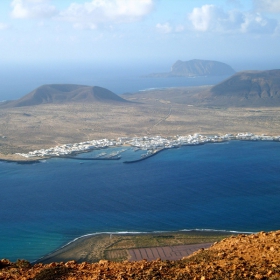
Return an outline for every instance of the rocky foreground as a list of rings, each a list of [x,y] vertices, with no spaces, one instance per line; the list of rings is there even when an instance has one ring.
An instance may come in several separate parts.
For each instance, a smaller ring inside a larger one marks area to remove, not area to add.
[[[7,260],[0,260],[0,279],[19,279],[23,280],[32,279],[40,280],[63,279],[150,279],[197,279],[201,280],[212,279],[280,279],[280,231],[266,233],[262,232],[257,234],[247,235],[243,234],[225,239],[209,248],[210,249],[201,250],[188,257],[178,261],[164,261],[158,260],[150,262],[144,260],[137,262],[126,262],[117,263],[106,261],[101,261],[98,263],[85,263],[78,264],[74,261],[63,263],[38,264],[32,265],[26,261],[20,260],[14,263]]]

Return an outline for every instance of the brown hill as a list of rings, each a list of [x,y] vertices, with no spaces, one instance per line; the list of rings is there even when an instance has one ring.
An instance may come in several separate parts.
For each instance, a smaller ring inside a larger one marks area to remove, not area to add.
[[[109,103],[124,102],[128,102],[128,101],[115,94],[107,89],[101,87],[95,86],[90,86],[67,84],[53,84],[49,85],[44,85],[34,90],[28,94],[17,100],[3,103],[2,106],[7,107],[15,107],[30,106],[42,104],[53,103],[81,102],[85,103],[92,102],[104,102]]]
[[[220,102],[228,102],[234,104],[238,104],[246,106],[254,105],[275,106],[280,106],[280,71],[278,68],[277,70],[259,71],[246,71],[237,73],[224,81],[215,86],[211,90],[211,95],[215,101]]]
[[[74,261],[55,263],[51,263],[46,265],[40,264],[31,265],[25,261],[19,261],[12,263],[7,260],[0,261],[0,279],[4,280],[9,279],[35,279],[39,280],[62,279],[143,279],[198,279],[202,280],[211,279],[268,279],[273,280],[280,279],[280,231],[267,233],[261,232],[257,234],[247,235],[240,235],[233,237],[227,238],[207,249],[202,249],[190,256],[178,261],[166,261],[158,260],[149,262],[145,260],[134,262],[124,262],[118,263],[102,260],[97,263],[85,263],[78,264]]]

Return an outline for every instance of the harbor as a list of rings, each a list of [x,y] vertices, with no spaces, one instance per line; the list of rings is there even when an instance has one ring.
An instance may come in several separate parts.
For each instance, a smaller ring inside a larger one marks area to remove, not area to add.
[[[121,150],[115,151],[109,154],[103,152],[94,157],[82,157],[67,155],[63,157],[76,160],[120,160],[121,158],[120,154],[126,150],[127,149],[123,149]]]
[[[155,150],[151,150],[147,152],[148,153],[142,155],[141,158],[134,160],[124,161],[123,163],[127,164],[130,163],[134,163],[145,160],[153,156],[154,156],[160,152],[165,150],[165,148],[161,148],[163,149]]]
[[[132,163],[141,161],[149,158],[164,150],[184,146],[202,145],[208,143],[218,143],[237,140],[242,141],[280,141],[280,136],[258,135],[248,132],[245,133],[217,135],[206,135],[196,134],[184,136],[177,135],[177,136],[167,138],[160,136],[127,137],[120,137],[116,139],[107,139],[95,140],[71,144],[66,144],[46,149],[37,150],[26,153],[18,153],[16,154],[29,160],[26,161],[36,161],[47,158],[56,157],[61,157],[78,160],[121,160],[121,153],[125,152],[127,147],[131,147],[135,152],[142,151],[148,151],[139,158],[139,159],[124,161],[124,163]],[[104,151],[91,157],[77,156],[79,154],[84,154],[96,150],[107,149],[109,148],[122,148],[108,154]]]

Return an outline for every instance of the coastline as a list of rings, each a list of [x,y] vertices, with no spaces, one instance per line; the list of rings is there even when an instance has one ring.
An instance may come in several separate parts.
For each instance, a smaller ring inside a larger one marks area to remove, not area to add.
[[[131,137],[118,138],[118,140],[110,139],[94,140],[85,142],[62,145],[47,149],[36,150],[26,154],[22,153],[10,154],[5,155],[0,152],[0,162],[6,162],[22,164],[29,164],[38,163],[42,160],[53,158],[66,158],[78,160],[117,160],[122,158],[120,156],[106,157],[81,158],[75,156],[77,155],[97,150],[115,147],[135,147],[141,150],[149,150],[149,152],[141,158],[139,159],[129,161],[125,161],[122,163],[135,163],[149,158],[157,154],[162,151],[183,146],[194,146],[214,143],[218,143],[232,141],[269,141],[280,142],[280,136],[272,136],[264,134],[260,135],[255,135],[255,134],[246,132],[246,133],[215,135],[203,135],[197,134],[185,136],[177,136],[171,139],[161,137],[161,136],[148,136],[129,138]],[[73,150],[72,147],[76,147]]]
[[[25,164],[29,164],[40,163],[41,160],[45,160],[49,158],[50,157],[31,158],[33,159],[27,158],[26,158],[19,156],[15,154],[9,154],[7,155],[0,153],[0,162],[12,163]]]
[[[162,248],[165,246],[174,246],[172,247],[181,246],[196,245],[196,248],[207,246],[230,236],[241,234],[250,234],[253,232],[243,232],[206,229],[204,230],[195,229],[191,230],[169,231],[139,232],[105,232],[88,234],[78,237],[59,248],[49,253],[34,261],[33,263],[65,262],[70,260],[74,260],[80,263],[85,261],[88,262],[97,262],[102,259],[113,261],[125,260],[129,260],[131,256],[128,254],[128,250],[134,249],[133,250],[146,248]],[[113,257],[117,255],[119,258]]]
[[[212,151],[216,149],[221,149],[224,151],[231,151],[230,146],[237,147],[240,145],[242,146],[249,147],[252,145],[257,148],[259,143],[261,147],[271,146],[270,145],[274,146],[273,150],[278,150],[278,143],[271,143],[260,142],[256,143],[244,142],[237,141],[233,141],[230,143],[226,142],[218,145],[209,145],[198,147],[192,147],[184,149],[184,147],[181,149],[175,149],[166,153],[159,155],[159,158],[154,158],[157,162],[166,156],[171,159],[173,159],[173,153],[177,154],[180,158],[182,153],[192,154],[194,155],[197,153],[194,150],[198,152],[199,154],[207,150]],[[89,167],[90,171],[93,165],[99,166],[99,163],[91,163],[80,166],[77,162],[71,161],[67,161],[54,159],[49,161],[49,164],[45,163],[33,167],[37,169],[43,170],[49,166],[51,169],[52,163],[62,166],[68,162],[70,166],[73,166],[73,168],[77,168],[81,171],[83,171]],[[68,239],[65,234],[62,240],[57,238],[58,242],[54,243],[55,245],[51,247],[47,247],[38,254],[33,257],[27,257],[31,260],[34,260],[40,257],[44,254],[56,248],[72,239],[71,236]],[[143,152],[140,150],[134,153],[133,149],[129,148],[127,154],[132,158],[139,157]],[[91,232],[96,232],[94,227],[92,231],[89,227],[89,230],[85,231],[75,231],[78,233],[76,235],[72,235],[72,237],[86,233]],[[148,165],[154,166],[155,163],[153,159],[142,164],[143,168]],[[91,154],[85,154],[80,157],[91,156],[95,154],[99,154],[99,151],[95,151]],[[16,165],[7,165],[8,170],[12,168],[13,169],[17,169]],[[126,169],[126,166],[120,167],[122,166],[121,162],[116,164],[117,167],[120,168]],[[118,229],[133,229],[133,227],[121,227]],[[138,168],[138,164],[134,166],[129,166],[129,168]],[[236,228],[232,223],[233,227],[223,227],[229,229]],[[236,227],[242,230],[247,229],[246,227]],[[114,150],[110,148],[110,152],[104,151],[110,154]],[[185,227],[179,224],[179,230]],[[30,169],[27,165],[27,170],[26,168],[22,169],[25,171]],[[212,226],[215,228],[224,228],[217,226]],[[108,230],[104,226],[101,230]],[[145,232],[145,230],[151,230],[148,228],[143,228]],[[164,229],[170,230],[169,226]],[[114,165],[109,163],[109,166]],[[115,150],[121,149],[120,147]],[[127,156],[124,154],[124,158]],[[157,227],[153,229],[159,229]],[[1,165],[4,167],[4,164]],[[107,163],[103,164],[107,165]],[[238,225],[236,222],[236,226]],[[112,228],[108,228],[109,230]]]
[[[27,160],[19,160],[5,159],[1,159],[0,157],[0,162],[12,163],[23,164],[31,164],[40,163],[41,161],[42,160],[48,159],[46,158],[39,159]]]

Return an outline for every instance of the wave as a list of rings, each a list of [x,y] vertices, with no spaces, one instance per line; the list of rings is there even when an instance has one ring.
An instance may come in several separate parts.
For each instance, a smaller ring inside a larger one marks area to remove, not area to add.
[[[49,256],[70,245],[76,242],[81,239],[91,237],[89,236],[103,235],[101,234],[115,235],[119,234],[120,235],[129,234],[133,234],[137,235],[150,233],[151,232],[142,232],[124,231],[120,231],[118,232],[101,232],[91,233],[80,236],[76,238],[75,238],[64,245],[53,251],[39,258],[32,262],[32,263],[36,263],[40,262],[40,260],[45,258]]]
[[[59,248],[61,249],[83,238],[104,234],[113,235],[127,235],[125,234],[136,235],[146,234],[161,233],[180,232],[189,232],[193,231],[202,232],[215,232],[234,233],[238,233],[243,234],[241,233],[252,234],[256,232],[237,231],[233,230],[209,229],[181,229],[183,230],[169,231],[144,231],[140,232],[134,231],[125,231],[109,232],[111,231],[99,232],[91,233],[80,236],[70,241],[66,244]]]
[[[179,231],[193,231],[208,232],[217,232],[230,233],[245,234],[253,234],[257,232],[240,231],[230,230],[211,229],[184,229]]]
[[[194,231],[201,232],[214,232],[233,233],[248,234],[252,234],[256,232],[239,231],[231,230],[211,229],[181,229],[183,230],[167,231],[144,231],[140,232],[134,231],[128,231],[106,232],[98,232],[86,234],[78,237],[72,240],[60,248],[61,249],[83,238],[87,238],[87,237],[99,235],[103,234],[114,235],[127,235],[125,234],[134,235],[149,234],[158,233],[162,233],[181,232],[190,232]]]

